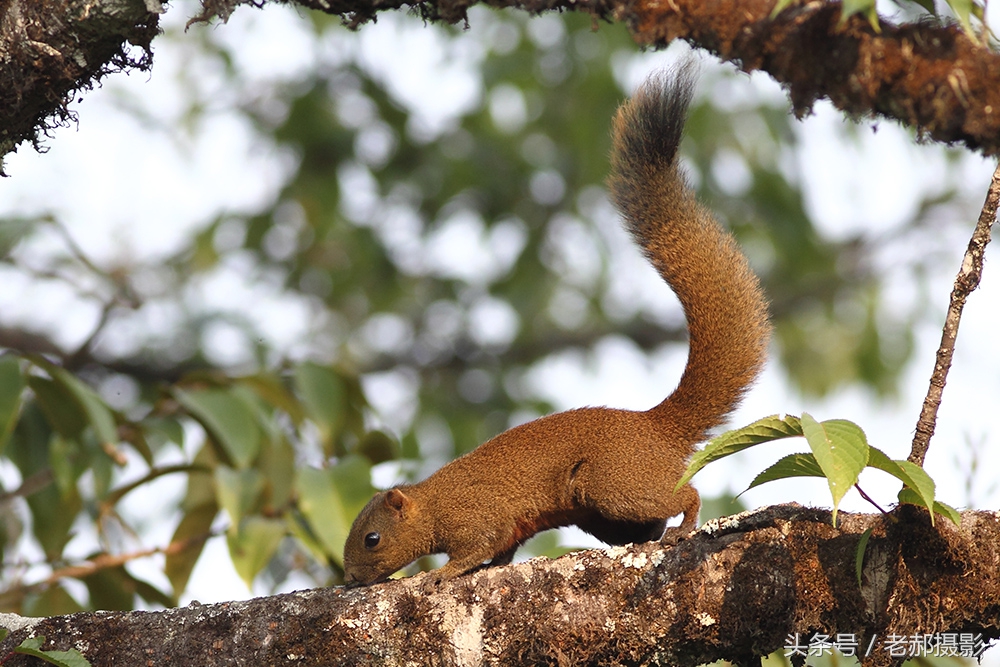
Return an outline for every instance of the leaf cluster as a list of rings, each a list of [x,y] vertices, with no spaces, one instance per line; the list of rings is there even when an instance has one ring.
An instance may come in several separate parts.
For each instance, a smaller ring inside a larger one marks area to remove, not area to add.
[[[955,509],[934,499],[935,483],[924,469],[906,460],[893,460],[877,448],[869,445],[863,429],[849,420],[837,419],[819,422],[806,412],[800,417],[787,415],[766,417],[747,426],[729,431],[713,439],[700,451],[693,456],[685,473],[677,484],[677,488],[688,482],[694,475],[708,464],[754,446],[790,437],[803,436],[812,451],[787,455],[758,474],[746,489],[752,489],[767,482],[794,477],[825,477],[833,499],[833,521],[836,522],[837,510],[842,499],[851,488],[857,485],[860,472],[869,467],[888,473],[904,484],[898,495],[898,501],[921,505],[929,509],[932,525],[936,514],[942,514],[958,525],[960,518]]]

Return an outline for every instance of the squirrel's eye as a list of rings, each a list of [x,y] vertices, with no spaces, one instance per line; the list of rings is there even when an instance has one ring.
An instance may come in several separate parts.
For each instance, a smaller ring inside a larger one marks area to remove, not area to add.
[[[364,546],[368,549],[372,549],[378,545],[380,541],[380,534],[377,532],[372,532],[365,535],[364,540]]]

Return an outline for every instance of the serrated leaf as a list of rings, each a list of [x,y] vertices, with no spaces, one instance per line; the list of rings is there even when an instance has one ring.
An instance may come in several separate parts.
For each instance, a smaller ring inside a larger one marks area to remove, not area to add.
[[[934,512],[948,518],[954,524],[957,526],[961,526],[961,517],[959,512],[954,508],[944,503],[935,500],[934,505]]]
[[[343,566],[343,547],[353,520],[375,492],[370,482],[370,468],[365,460],[358,456],[347,456],[335,466],[325,470],[310,468],[300,469],[296,480],[299,508],[327,555],[339,566]]]
[[[307,362],[296,366],[294,373],[295,385],[309,416],[319,428],[325,453],[329,455],[335,454],[335,441],[345,421],[345,413],[347,409],[347,393],[343,381],[337,373],[329,367]]]
[[[862,533],[860,538],[855,557],[855,566],[857,582],[859,587],[862,587],[862,582],[863,564],[866,548],[873,530],[871,526]]]
[[[264,489],[265,481],[263,474],[255,469],[247,469],[238,471],[223,465],[218,465],[214,471],[214,478],[217,502],[229,515],[233,528],[240,524],[241,520],[255,508]]]
[[[769,441],[802,435],[800,420],[796,417],[788,415],[782,418],[774,415],[759,420],[747,426],[729,431],[714,438],[701,450],[693,455],[684,474],[675,486],[675,490],[687,483],[695,474],[711,462],[739,452],[749,447]]]
[[[816,460],[827,479],[833,499],[833,520],[835,525],[839,503],[847,492],[857,481],[859,474],[868,465],[869,449],[864,432],[855,424],[846,420],[830,420],[819,423],[807,413],[803,413],[801,421],[804,435]]]
[[[815,477],[826,477],[813,454],[797,453],[785,456],[757,475],[745,491],[768,482],[780,479],[808,476]]]
[[[227,533],[227,542],[235,570],[250,589],[256,575],[267,566],[280,544],[286,533],[285,523],[279,519],[271,519],[259,516],[251,516],[242,521],[237,530],[232,530]]]
[[[0,452],[2,452],[16,423],[21,403],[25,382],[21,370],[21,362],[17,357],[9,356],[0,357]]]
[[[209,432],[235,467],[242,469],[248,467],[256,457],[260,449],[261,433],[256,414],[244,399],[227,390],[221,389],[212,389],[197,391],[186,391],[175,387],[173,394],[178,400]]]
[[[891,460],[883,451],[871,447],[869,466],[882,470],[902,481],[905,486],[898,497],[899,502],[906,502],[923,506],[930,512],[932,524],[934,523],[934,513],[932,509],[934,506],[935,484],[931,477],[921,468],[906,460]],[[908,489],[912,495],[903,492]]]

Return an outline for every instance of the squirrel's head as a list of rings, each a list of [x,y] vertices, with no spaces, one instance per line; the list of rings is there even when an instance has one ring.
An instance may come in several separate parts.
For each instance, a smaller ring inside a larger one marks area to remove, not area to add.
[[[394,488],[379,493],[367,504],[354,521],[345,545],[344,556],[345,583],[366,585],[379,582],[426,553],[421,546],[427,541],[417,520],[418,513],[413,500],[400,489]]]

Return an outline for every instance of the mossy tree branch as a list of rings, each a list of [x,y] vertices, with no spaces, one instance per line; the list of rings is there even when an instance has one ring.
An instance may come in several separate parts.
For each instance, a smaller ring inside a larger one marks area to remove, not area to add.
[[[699,0],[491,0],[488,4],[536,13],[553,10],[583,11],[599,19],[626,23],[639,44],[661,46],[679,37],[749,71],[763,70],[787,87],[796,114],[806,114],[817,99],[827,98],[851,117],[879,116],[895,120],[938,142],[961,144],[988,155],[1000,153],[1000,56],[969,39],[958,27],[921,23],[898,25],[883,22],[878,33],[859,15],[840,26],[840,3],[815,0],[792,5],[772,19],[773,0],[735,0],[725,3],[706,3]],[[89,88],[110,70],[149,68],[149,44],[157,29],[158,0],[0,0],[0,141],[0,158],[25,141],[36,143],[47,130],[72,118],[70,103],[77,91]],[[353,28],[373,19],[378,12],[410,6],[427,21],[465,22],[471,0],[296,0],[303,7],[341,16]],[[206,21],[216,16],[227,18],[241,4],[264,4],[255,0],[203,0],[203,11],[191,21]],[[137,59],[129,55],[126,43],[136,45],[145,54]]]
[[[0,643],[0,654],[5,654],[30,634],[46,636],[46,649],[79,649],[93,664],[302,665],[435,665],[644,664],[651,662],[693,666],[724,658],[742,664],[787,645],[789,635],[853,633],[862,652],[875,639],[868,665],[894,665],[902,661],[885,650],[887,637],[969,632],[985,641],[1000,636],[1000,527],[996,513],[964,512],[961,529],[942,519],[932,528],[925,511],[904,504],[889,517],[841,514],[840,526],[833,528],[828,512],[788,504],[712,523],[674,548],[663,550],[658,544],[574,553],[558,560],[535,559],[526,563],[480,571],[430,588],[424,576],[357,589],[330,588],[239,602],[191,606],[159,612],[96,612],[34,620]],[[860,535],[868,526],[874,529],[865,553],[862,584],[859,588],[854,565]],[[16,617],[0,617],[0,625],[15,627],[30,621]],[[14,655],[5,665],[29,665],[28,658]]]

